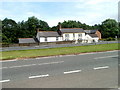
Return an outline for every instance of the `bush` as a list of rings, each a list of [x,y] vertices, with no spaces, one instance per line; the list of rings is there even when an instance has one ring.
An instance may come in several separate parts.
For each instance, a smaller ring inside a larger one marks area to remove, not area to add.
[[[105,40],[107,41],[111,41],[116,39],[114,38],[110,37]]]

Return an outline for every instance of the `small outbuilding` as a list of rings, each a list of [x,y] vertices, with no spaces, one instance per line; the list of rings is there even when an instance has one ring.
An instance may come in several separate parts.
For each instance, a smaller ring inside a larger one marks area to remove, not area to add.
[[[33,39],[35,38],[18,38],[20,44],[23,43],[35,43],[37,42]]]

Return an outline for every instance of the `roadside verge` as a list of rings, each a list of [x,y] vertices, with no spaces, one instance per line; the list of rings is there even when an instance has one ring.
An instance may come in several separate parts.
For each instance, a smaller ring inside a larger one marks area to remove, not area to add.
[[[18,50],[10,51],[0,52],[2,55],[1,60],[5,60],[16,59],[31,58],[42,57],[53,56],[62,55],[77,54],[83,53],[94,52],[108,51],[115,50],[119,50],[118,45],[118,43],[114,43],[112,44],[106,44],[96,45],[82,46],[66,47],[55,48],[43,49],[26,50]]]

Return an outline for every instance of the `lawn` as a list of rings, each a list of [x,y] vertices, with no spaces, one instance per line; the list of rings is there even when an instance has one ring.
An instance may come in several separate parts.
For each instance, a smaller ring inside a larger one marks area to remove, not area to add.
[[[46,49],[42,49],[26,50],[18,50],[10,51],[0,52],[1,53],[2,53],[1,61],[2,60],[10,59],[21,58],[31,58],[35,57],[48,56],[58,55],[73,54],[84,53],[88,52],[92,52],[105,51],[114,50],[118,50],[118,43],[115,43],[111,44],[106,44],[96,45],[82,46],[66,47],[54,48]]]

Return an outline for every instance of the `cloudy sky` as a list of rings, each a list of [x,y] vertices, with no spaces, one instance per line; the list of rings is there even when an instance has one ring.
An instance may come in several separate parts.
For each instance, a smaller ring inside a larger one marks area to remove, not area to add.
[[[74,20],[79,21],[83,23],[89,24],[90,25],[99,24],[106,19],[110,18],[113,19],[118,19],[118,1],[120,0],[43,0],[23,0],[25,1],[19,0],[1,0],[0,3],[0,19],[2,19],[2,20],[7,17],[8,18],[15,20],[16,22],[24,20],[25,22],[28,18],[29,17],[34,16],[41,20],[48,22],[49,26],[54,26],[58,24],[58,22],[62,22],[65,20]]]

